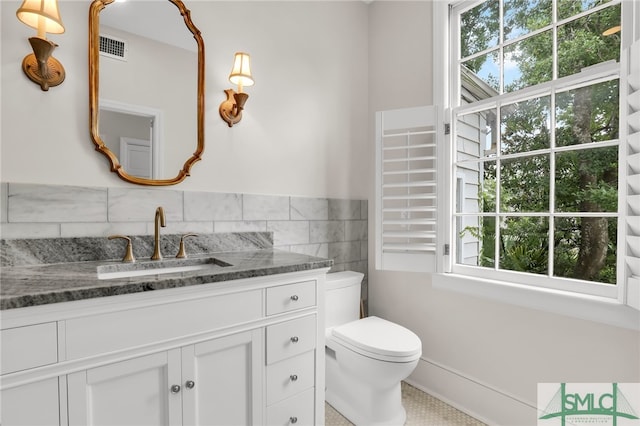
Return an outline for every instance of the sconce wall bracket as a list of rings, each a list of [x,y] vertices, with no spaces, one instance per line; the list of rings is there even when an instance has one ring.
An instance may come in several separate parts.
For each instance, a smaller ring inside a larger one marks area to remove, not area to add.
[[[220,104],[219,111],[221,118],[231,127],[242,119],[242,111],[249,95],[245,93],[237,93],[232,89],[227,89],[223,91],[227,94],[227,99]]]
[[[65,79],[66,74],[63,66],[58,60],[51,56],[52,52],[58,45],[48,40],[37,37],[30,37],[29,41],[32,47],[34,53],[28,55],[23,59],[22,68],[27,77],[40,86],[43,91],[48,91],[49,87],[53,87],[62,83]]]

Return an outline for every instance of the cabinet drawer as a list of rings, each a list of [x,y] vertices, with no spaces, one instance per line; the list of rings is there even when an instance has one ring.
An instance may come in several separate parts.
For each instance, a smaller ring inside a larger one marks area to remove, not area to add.
[[[268,288],[266,291],[266,315],[272,315],[317,305],[316,304],[316,281],[307,281],[305,282],[291,284]]]
[[[315,355],[314,351],[310,351],[303,354],[279,362],[268,366],[266,375],[267,379],[267,405],[271,405],[279,401],[292,396],[304,390],[314,386],[314,363]]]
[[[0,373],[4,374],[55,363],[57,362],[57,322],[47,323],[29,326],[7,329],[0,331],[1,351]]]
[[[267,364],[271,364],[290,357],[312,350],[316,345],[316,316],[314,315],[272,325],[267,327],[266,332],[267,347],[266,354]]]
[[[290,426],[294,425],[298,426],[306,426],[314,424],[314,387],[299,394],[267,408],[267,426]]]
[[[243,292],[207,297],[200,299],[183,301],[77,318],[66,321],[66,350],[68,360],[165,341],[201,332],[213,331],[245,322],[262,318],[263,302],[261,289]]]

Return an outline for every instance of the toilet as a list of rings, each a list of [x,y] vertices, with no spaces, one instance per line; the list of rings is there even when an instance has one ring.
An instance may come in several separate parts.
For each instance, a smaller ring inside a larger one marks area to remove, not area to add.
[[[406,419],[406,413],[401,401],[401,381],[410,375],[417,365],[422,352],[420,339],[414,333],[402,326],[374,316],[359,319],[361,284],[364,274],[351,271],[326,274],[326,314],[325,325],[326,347],[326,386],[325,399],[335,409],[357,426],[403,425]]]

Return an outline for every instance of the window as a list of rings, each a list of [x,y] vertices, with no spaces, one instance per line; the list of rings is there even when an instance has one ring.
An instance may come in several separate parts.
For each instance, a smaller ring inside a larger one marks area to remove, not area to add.
[[[451,10],[452,143],[453,184],[452,245],[451,271],[456,273],[618,299],[617,274],[623,259],[618,258],[620,122],[619,109],[621,33],[621,3],[617,1],[529,0],[488,0],[481,2],[464,2]]]
[[[375,245],[376,269],[433,272],[431,283],[434,287],[632,329],[640,328],[640,63],[640,3],[626,0],[454,0],[433,2],[434,104],[439,105],[378,112],[376,116],[376,152]]]

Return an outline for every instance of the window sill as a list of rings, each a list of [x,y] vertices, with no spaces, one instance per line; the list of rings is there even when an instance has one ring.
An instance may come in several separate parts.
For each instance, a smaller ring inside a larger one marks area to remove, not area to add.
[[[477,297],[532,309],[539,310],[628,329],[640,330],[640,312],[615,300],[594,296],[584,295],[549,289],[533,287],[448,273],[439,273],[432,276],[433,287],[437,289],[457,292]]]

